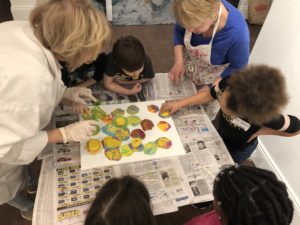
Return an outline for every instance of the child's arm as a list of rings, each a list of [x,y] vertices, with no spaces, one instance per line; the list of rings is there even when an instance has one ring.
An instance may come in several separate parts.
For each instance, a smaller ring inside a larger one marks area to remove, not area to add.
[[[205,89],[207,90],[200,91],[196,94],[192,96],[182,99],[177,101],[167,102],[163,104],[160,110],[161,112],[168,111],[172,114],[179,110],[181,108],[194,105],[205,104],[210,102],[214,100],[215,99],[211,96],[210,91],[209,89]]]
[[[253,139],[259,136],[264,135],[273,135],[287,137],[292,137],[300,134],[300,122],[298,118],[294,116],[288,115],[279,115],[281,116],[277,119],[270,122],[270,123],[263,127],[251,136],[248,141],[249,142]]]
[[[84,82],[76,86],[81,87],[89,87],[96,83],[97,81],[92,78],[87,79],[85,82]]]
[[[108,90],[119,94],[128,95],[133,95],[139,93],[141,90],[142,86],[140,83],[136,83],[131,89],[128,89],[122,86],[115,82],[114,81],[113,77],[108,76],[105,74],[104,73],[104,77],[103,81],[104,87]]]
[[[122,80],[116,80],[117,83],[122,84],[126,84],[124,85],[129,84],[144,83],[149,81],[152,79],[150,78],[143,78],[139,80],[132,80],[128,81]]]

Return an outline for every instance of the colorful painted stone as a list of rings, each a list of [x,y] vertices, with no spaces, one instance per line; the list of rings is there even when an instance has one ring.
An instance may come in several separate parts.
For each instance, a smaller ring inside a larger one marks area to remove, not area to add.
[[[83,119],[86,120],[93,120],[98,121],[103,119],[106,115],[105,111],[104,111],[98,106],[93,106],[89,111],[88,113],[84,113],[82,116]]]
[[[118,128],[112,125],[107,125],[105,126],[104,126],[101,128],[102,132],[110,136],[115,136],[116,131],[121,128]]]
[[[90,119],[98,121],[103,119],[106,115],[106,112],[102,110],[99,106],[93,106],[90,111]]]
[[[127,118],[120,116],[118,116],[114,118],[112,122],[113,125],[117,127],[125,129],[128,125],[128,121]]]
[[[127,117],[128,123],[128,125],[134,126],[138,126],[140,124],[141,120],[138,116],[129,116]]]
[[[139,129],[135,129],[131,131],[131,137],[133,138],[137,138],[144,139],[146,135],[145,134],[143,130]]]
[[[171,127],[171,125],[165,121],[159,121],[157,125],[160,130],[164,132],[168,131]]]
[[[96,127],[95,131],[93,133],[94,136],[98,134],[100,131],[100,126],[98,125],[94,126]]]
[[[125,112],[123,109],[119,108],[116,109],[111,112],[111,115],[114,117],[118,116],[122,116],[126,113]]]
[[[144,145],[144,149],[143,150],[144,154],[151,155],[155,154],[157,150],[157,145],[153,142],[149,142]]]
[[[148,105],[147,107],[149,112],[154,113],[158,112],[159,111],[159,107],[156,105]]]
[[[148,119],[143,119],[145,120],[142,120],[140,124],[142,128],[144,131],[149,130],[151,130],[154,126],[154,125],[152,121]]]
[[[107,115],[102,119],[103,123],[105,123],[107,125],[111,125],[112,123],[113,117],[111,115]]]
[[[134,152],[138,152],[143,151],[144,146],[143,145],[141,139],[137,138],[133,138],[131,144],[130,142],[129,146]]]
[[[130,137],[130,133],[129,129],[125,129],[117,128],[116,133],[115,131],[114,137],[117,137],[119,140],[124,141],[128,140]]]
[[[168,149],[172,146],[172,142],[169,138],[165,137],[162,137],[158,138],[155,142],[155,143],[159,148]]]
[[[132,155],[133,154],[133,150],[128,146],[130,145],[122,145],[120,149],[121,149],[121,153],[122,155],[127,157]]]
[[[109,136],[107,136],[103,138],[102,143],[102,144],[104,148],[109,150],[111,149],[115,149],[120,147],[121,143],[121,142],[118,138]]]
[[[101,148],[101,144],[99,140],[95,139],[90,139],[92,140],[87,141],[87,146],[86,144],[87,150],[90,154],[95,154],[99,152],[100,152]]]
[[[164,112],[159,112],[159,116],[162,118],[169,118],[170,116],[170,112],[168,111],[162,111]]]
[[[107,159],[113,161],[117,161],[121,160],[122,156],[122,155],[119,149],[113,149],[109,150],[105,150],[105,155]]]
[[[135,105],[130,105],[129,107],[128,105],[127,112],[127,113],[133,115],[133,114],[137,114],[139,112],[139,108]]]

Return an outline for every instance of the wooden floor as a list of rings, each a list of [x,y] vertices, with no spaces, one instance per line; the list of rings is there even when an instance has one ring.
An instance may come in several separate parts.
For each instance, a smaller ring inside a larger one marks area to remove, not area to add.
[[[172,47],[173,39],[173,25],[152,25],[148,26],[113,26],[113,38],[112,43],[121,36],[132,35],[141,40],[145,48],[146,52],[152,60],[155,72],[168,72],[173,64],[173,45]],[[180,207],[179,212],[157,216],[157,221],[158,225],[181,225],[194,216],[199,215],[208,210],[210,208],[202,209],[198,209],[191,206]],[[0,206],[0,225],[28,225],[32,223],[21,218],[19,211],[5,204]],[[6,9],[8,5],[3,4],[8,0],[0,0],[0,22],[12,19],[10,12]],[[262,26],[255,26],[251,25],[249,26],[251,37],[251,50]],[[39,171],[40,162],[35,162],[33,166],[38,174]]]

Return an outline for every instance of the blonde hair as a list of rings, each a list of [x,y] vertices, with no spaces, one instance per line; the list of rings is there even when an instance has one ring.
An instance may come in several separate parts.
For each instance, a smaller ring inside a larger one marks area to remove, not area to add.
[[[215,14],[214,13],[218,6],[219,6],[220,0],[174,0],[173,9],[175,16],[175,17],[179,24],[185,28],[195,28],[199,26],[205,19],[214,19]]]
[[[104,14],[95,8],[89,0],[52,0],[37,7],[31,12],[30,21],[34,31],[35,36],[40,40],[43,45],[54,53],[54,54],[67,63],[67,66],[70,71],[74,70],[84,63],[89,60],[96,59],[97,56],[103,49],[108,44],[111,33],[111,30]]]

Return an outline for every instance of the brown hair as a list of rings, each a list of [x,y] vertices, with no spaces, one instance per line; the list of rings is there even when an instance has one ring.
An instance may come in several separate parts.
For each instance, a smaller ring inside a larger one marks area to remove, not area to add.
[[[137,179],[131,176],[125,176],[120,178],[113,178],[108,181],[99,191],[91,207],[90,208],[84,223],[86,225],[120,225],[118,224],[127,225],[156,225],[155,219],[152,212],[150,202],[150,196],[148,191],[143,183]]]
[[[243,69],[233,73],[228,82],[229,90],[229,96],[227,102],[227,107],[236,113],[239,117],[246,118],[250,121],[258,125],[261,125],[266,122],[270,121],[279,115],[284,106],[288,103],[288,97],[286,89],[285,79],[280,70],[266,65],[251,65]]]
[[[87,61],[98,58],[96,56],[101,52],[108,42],[111,34],[110,28],[104,14],[95,8],[89,0],[52,0],[37,7],[31,12],[30,21],[34,31],[35,36],[40,40],[42,44],[56,55],[66,62],[69,70],[72,71]]]
[[[132,36],[125,36],[127,37],[122,37],[116,41],[116,42],[113,47],[112,54],[114,60],[118,65],[119,66],[127,71],[132,72],[136,71],[140,69],[144,66],[145,56],[145,51],[143,46],[141,42],[136,38]]]
[[[214,19],[214,13],[219,5],[220,0],[175,0],[173,5],[173,9],[175,16],[175,17],[179,24],[185,28],[195,28],[199,26],[203,21],[205,19]]]

